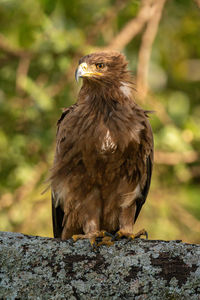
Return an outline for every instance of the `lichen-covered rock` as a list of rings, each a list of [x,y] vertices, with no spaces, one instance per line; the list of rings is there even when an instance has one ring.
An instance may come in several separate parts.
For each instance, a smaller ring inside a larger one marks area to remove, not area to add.
[[[164,241],[140,240],[130,241],[124,240],[117,242],[112,247],[100,246],[95,252],[91,247],[87,240],[74,243],[72,240],[62,241],[55,239],[38,237],[6,232],[0,232],[0,299],[96,299],[133,299],[137,300],[148,299],[154,300],[167,299],[196,300],[200,299],[200,246],[173,241],[168,242]]]

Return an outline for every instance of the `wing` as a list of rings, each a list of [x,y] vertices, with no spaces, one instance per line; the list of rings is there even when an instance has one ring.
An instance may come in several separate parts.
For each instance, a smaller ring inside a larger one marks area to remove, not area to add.
[[[52,217],[53,229],[54,237],[56,238],[60,238],[62,233],[64,213],[61,207],[60,200],[54,191],[52,189]],[[64,136],[62,135],[60,135],[60,129],[62,122],[67,115],[72,112],[77,105],[75,104],[65,109],[64,110],[60,118],[57,123],[57,147],[56,147],[57,149],[60,142],[60,140],[64,138]]]
[[[136,211],[134,221],[135,223],[137,219],[142,207],[145,202],[149,191],[151,180],[152,171],[153,165],[153,161],[151,156],[150,155],[147,157],[146,164],[146,168],[147,176],[146,183],[142,191],[142,197],[141,197],[138,199],[136,199]]]
[[[60,205],[57,207],[55,206],[56,200],[54,197],[54,193],[52,191],[52,217],[53,229],[53,233],[55,238],[60,238],[62,233],[63,226],[62,225],[63,221],[64,213],[60,206]]]
[[[151,127],[147,119],[146,120],[145,124],[146,130],[146,139],[145,144],[146,142],[146,147],[148,155],[147,155],[145,167],[146,177],[145,183],[142,185],[144,186],[141,192],[141,197],[137,199],[136,200],[136,211],[134,219],[134,223],[136,221],[143,205],[145,202],[149,191],[151,180],[153,165],[153,155],[154,157],[153,150],[154,145],[153,140],[153,135]],[[153,113],[150,111],[144,111],[145,116],[148,117],[148,113]]]

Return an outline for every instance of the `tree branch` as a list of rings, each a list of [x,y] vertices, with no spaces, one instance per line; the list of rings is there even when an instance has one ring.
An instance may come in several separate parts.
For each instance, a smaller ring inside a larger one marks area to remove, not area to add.
[[[12,46],[13,45],[10,45],[6,38],[1,34],[0,35],[0,49],[1,49],[8,54],[16,57],[30,56],[34,56],[32,55],[34,54],[28,51],[25,51]]]
[[[21,83],[26,76],[27,76],[30,64],[31,59],[30,56],[25,55],[25,56],[20,57],[18,66],[16,74],[16,87],[17,91],[19,91],[23,90],[23,85]]]
[[[143,240],[139,239],[131,242],[126,240],[118,241],[112,247],[102,246],[98,247],[96,251],[92,250],[88,240],[75,242],[74,244],[72,240],[62,241],[56,239],[28,236],[22,234],[10,233],[0,233],[0,262],[1,266],[0,279],[0,299],[100,299],[152,299],[175,299],[180,300],[184,299],[197,300],[200,295],[200,287],[199,256],[200,246],[182,243],[179,241],[163,241]]]
[[[156,151],[155,154],[155,163],[161,164],[172,165],[176,165],[179,163],[191,163],[195,162],[199,160],[199,156],[198,152],[194,151],[180,152],[166,152]]]
[[[193,228],[193,229],[196,233],[200,232],[200,221],[198,220],[183,207],[173,199],[170,199],[170,206],[172,209],[172,213],[177,220],[177,218],[182,222],[182,226],[185,225],[190,229]]]
[[[104,17],[103,17],[93,26],[89,28],[88,27],[88,32],[87,43],[91,45],[93,43],[95,38],[97,38],[97,32],[103,34],[107,29],[112,27],[111,22],[113,22],[116,17],[117,19],[119,11],[123,9],[126,5],[127,4],[127,0],[116,0],[114,4],[106,11]]]
[[[194,0],[194,1],[197,5],[200,9],[200,0]]]
[[[142,3],[141,8],[137,16],[126,24],[122,30],[119,33],[110,43],[106,48],[107,49],[111,49],[122,50],[142,29],[146,22],[147,22],[154,12],[154,7],[152,7],[152,0],[143,0]]]
[[[155,1],[153,8],[154,8],[153,12],[150,17],[145,31],[143,34],[138,59],[137,81],[137,88],[139,96],[140,99],[144,99],[147,93],[148,89],[148,84],[147,80],[149,67],[150,55],[151,55],[152,47],[158,28],[159,23],[166,0],[158,0],[160,1]]]

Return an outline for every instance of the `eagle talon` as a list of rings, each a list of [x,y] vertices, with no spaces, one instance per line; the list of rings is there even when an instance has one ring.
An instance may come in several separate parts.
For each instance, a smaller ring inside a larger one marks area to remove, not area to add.
[[[113,239],[112,241],[113,237],[109,236],[105,236],[102,240],[103,241],[100,241],[97,245],[97,246],[104,245],[110,246],[114,244]]]
[[[105,232],[105,236],[107,236],[113,238],[114,238],[114,235],[108,232]]]
[[[90,243],[94,251],[95,250],[97,249],[97,243],[95,238],[91,238],[93,239],[90,239]]]
[[[72,238],[75,243],[78,239],[82,239],[83,238],[82,235],[73,235]]]
[[[146,230],[144,229],[140,230],[136,235],[135,233],[135,238],[140,238],[141,236],[145,236],[146,239],[148,239],[148,234]]]
[[[91,245],[94,250],[96,250],[98,246],[103,245],[109,245],[107,246],[113,245],[113,242],[114,236],[110,233],[106,231],[102,230],[102,231],[97,232],[92,235],[90,234],[85,234],[73,235],[72,238],[75,243],[78,239],[89,239]]]
[[[113,240],[111,240],[115,237],[112,234],[106,231],[103,231],[103,230],[94,238],[95,240],[95,246],[97,247],[101,245],[106,245],[108,246],[113,245]]]
[[[144,229],[143,229],[138,232],[139,233],[134,234],[121,231],[119,229],[118,233],[117,231],[114,237],[114,240],[111,241],[118,240],[124,237],[128,238],[128,240],[133,240],[137,238],[140,238],[141,236],[145,236],[146,239],[148,239],[148,234],[146,230]]]
[[[122,231],[117,231],[114,236],[114,240],[117,240],[125,236],[124,233],[120,232]]]

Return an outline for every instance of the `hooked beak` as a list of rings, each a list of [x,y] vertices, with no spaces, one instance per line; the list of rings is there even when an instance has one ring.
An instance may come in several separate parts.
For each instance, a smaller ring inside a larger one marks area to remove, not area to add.
[[[87,63],[83,62],[84,63],[81,63],[78,67],[75,72],[75,78],[78,83],[79,79],[79,78],[88,77],[92,77],[94,75],[100,76],[103,74],[98,72],[93,72],[89,70]]]

